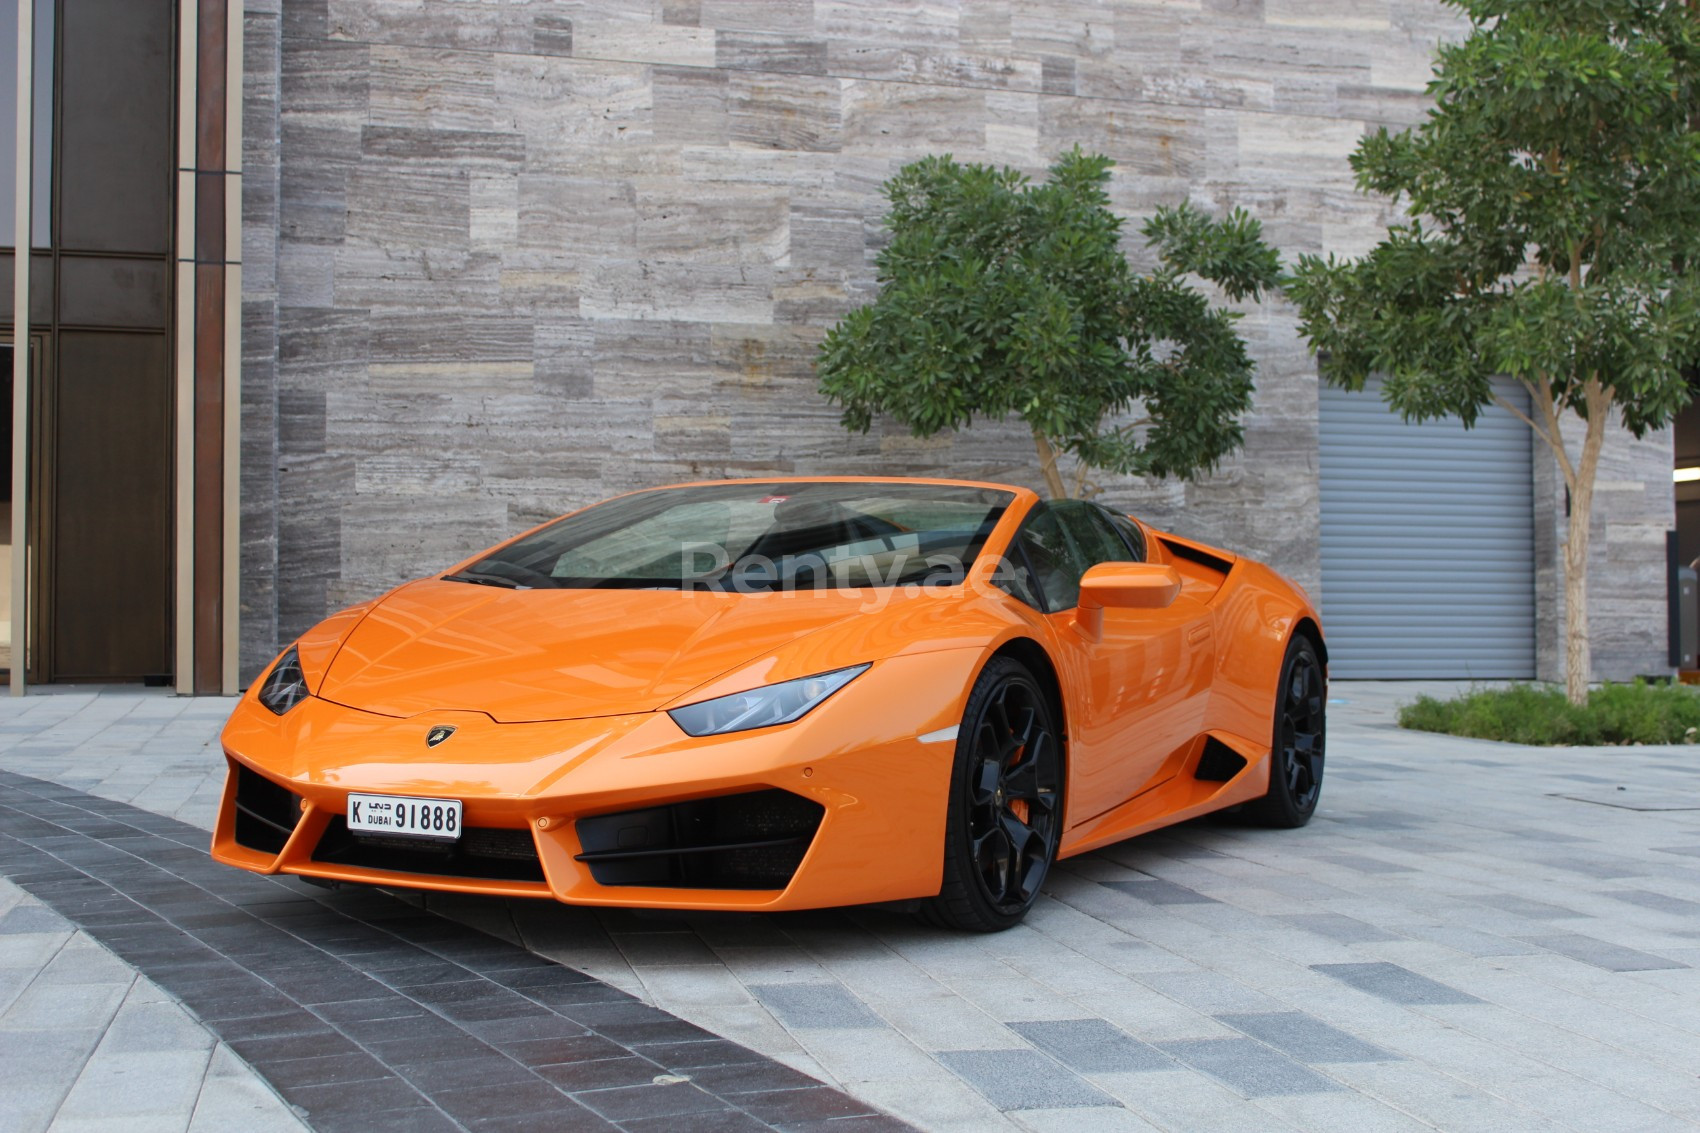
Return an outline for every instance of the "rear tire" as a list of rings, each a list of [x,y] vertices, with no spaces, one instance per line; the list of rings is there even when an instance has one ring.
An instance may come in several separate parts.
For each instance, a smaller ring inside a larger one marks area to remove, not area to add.
[[[1276,828],[1302,828],[1312,817],[1319,801],[1323,772],[1325,740],[1326,691],[1322,665],[1314,644],[1304,635],[1295,635],[1289,643],[1276,690],[1269,786],[1266,796],[1246,805],[1243,813],[1254,822]]]
[[[1060,731],[1047,693],[1022,664],[1003,656],[990,662],[979,676],[968,699],[958,736],[950,783],[941,891],[922,905],[921,916],[935,925],[964,931],[997,932],[1019,923],[1035,902],[1057,852],[1061,831],[1064,764]]]

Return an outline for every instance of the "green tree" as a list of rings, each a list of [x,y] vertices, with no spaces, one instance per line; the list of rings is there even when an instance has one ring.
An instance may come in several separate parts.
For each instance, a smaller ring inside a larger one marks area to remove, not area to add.
[[[1243,440],[1239,417],[1250,405],[1253,367],[1231,311],[1216,307],[1187,280],[1189,273],[1217,282],[1231,298],[1255,297],[1279,280],[1279,258],[1262,242],[1258,223],[1239,211],[1218,223],[1190,206],[1162,210],[1144,229],[1161,262],[1150,275],[1134,272],[1120,248],[1121,219],[1110,210],[1106,186],[1112,161],[1076,148],[1054,162],[1047,182],[1035,185],[1015,170],[930,157],[906,166],[884,186],[890,241],[877,257],[878,298],[850,313],[826,335],[817,357],[820,390],[844,408],[844,426],[865,433],[879,414],[890,415],[920,437],[969,426],[974,418],[1024,420],[1032,432],[1047,487],[1054,497],[1089,493],[1091,471],[1190,476],[1213,467]],[[1072,494],[1058,465],[1062,453],[1074,457]]]
[[[1565,551],[1566,691],[1571,703],[1584,704],[1591,671],[1587,614],[1589,524],[1607,420],[1614,416],[1637,437],[1666,424],[1691,396],[1682,370],[1700,358],[1700,26],[1694,0],[1448,0],[1472,21],[1468,38],[1440,49],[1430,90],[1436,104],[1422,123],[1404,132],[1367,134],[1350,160],[1361,190],[1396,198],[1410,217],[1358,260],[1302,258],[1287,285],[1326,379],[1354,390],[1378,372],[1390,406],[1412,420],[1456,414],[1468,427],[1495,398],[1489,378],[1505,375],[1528,387],[1532,409],[1524,419],[1554,455],[1570,497]],[[1566,421],[1581,443],[1566,444]]]

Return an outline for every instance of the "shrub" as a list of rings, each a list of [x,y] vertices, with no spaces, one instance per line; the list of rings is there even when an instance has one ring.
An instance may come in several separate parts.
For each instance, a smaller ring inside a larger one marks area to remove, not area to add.
[[[1408,729],[1534,745],[1611,745],[1653,743],[1691,743],[1700,740],[1700,692],[1681,685],[1650,684],[1639,680],[1629,684],[1608,684],[1590,691],[1586,705],[1571,705],[1561,687],[1518,683],[1504,688],[1478,689],[1445,701],[1424,695],[1399,710],[1398,723]]]

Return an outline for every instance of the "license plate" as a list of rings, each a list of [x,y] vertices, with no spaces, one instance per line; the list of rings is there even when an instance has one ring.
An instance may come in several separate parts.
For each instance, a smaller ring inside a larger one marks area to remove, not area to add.
[[[351,832],[408,836],[443,841],[457,841],[462,827],[462,803],[458,800],[436,799],[360,794],[350,794],[347,799],[347,826]]]

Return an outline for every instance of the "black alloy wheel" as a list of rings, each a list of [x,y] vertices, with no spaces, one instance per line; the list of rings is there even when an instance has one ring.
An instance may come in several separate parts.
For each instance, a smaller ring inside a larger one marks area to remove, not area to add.
[[[970,695],[957,741],[947,822],[943,886],[924,908],[927,918],[942,926],[973,931],[1000,931],[1019,922],[1034,903],[1057,852],[1061,829],[1063,751],[1050,699],[1024,666],[1008,658],[997,658],[984,669]]]
[[[1247,815],[1268,826],[1295,828],[1305,825],[1314,813],[1319,799],[1324,768],[1326,691],[1323,669],[1314,644],[1307,637],[1295,635],[1288,647],[1277,690],[1268,794],[1247,806]]]

